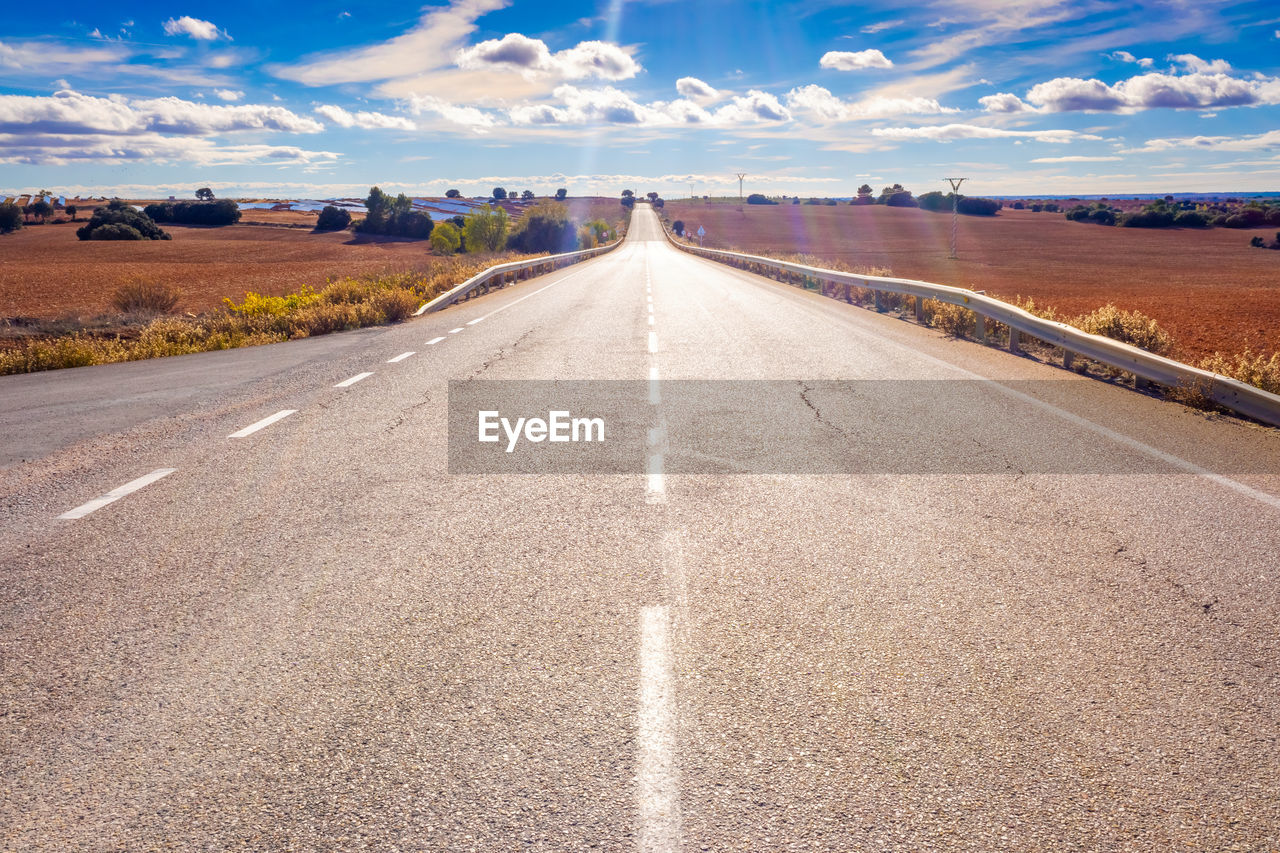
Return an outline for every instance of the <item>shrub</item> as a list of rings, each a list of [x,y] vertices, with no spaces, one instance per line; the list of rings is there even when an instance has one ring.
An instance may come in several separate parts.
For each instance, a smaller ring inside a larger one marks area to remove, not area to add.
[[[4,203],[0,205],[0,233],[9,233],[21,229],[23,226],[22,210],[12,203]]]
[[[933,299],[925,299],[923,306],[929,319],[929,324],[951,337],[963,337],[971,335],[976,331],[976,315],[970,309]]]
[[[162,314],[171,312],[177,305],[181,294],[177,289],[161,283],[148,281],[134,280],[124,284],[116,290],[112,297],[112,303],[117,310],[126,314]]]
[[[1047,203],[1043,205],[1044,212],[1060,212],[1060,206],[1056,203]]]
[[[241,212],[234,201],[227,199],[214,201],[154,203],[145,207],[143,212],[155,222],[216,226],[233,225],[241,219]]]
[[[558,202],[544,201],[528,209],[507,239],[507,246],[528,253],[548,252],[553,254],[571,251],[578,245],[577,226],[570,220],[567,206]]]
[[[315,227],[315,231],[336,231],[343,230],[349,227],[351,223],[351,216],[349,210],[331,205],[326,205],[319,213]]]
[[[501,187],[495,187],[492,192],[492,198],[496,200],[502,200],[507,198],[507,191]]]
[[[747,204],[756,205],[774,205],[778,203],[759,193],[753,193],[748,196],[746,200]]]
[[[1043,212],[1045,209],[1045,205],[1041,203],[1033,203],[1030,209],[1034,212]],[[1069,220],[1073,217],[1068,216]]]
[[[685,225],[683,220],[675,220],[672,224],[672,231],[678,236],[684,236]]]
[[[89,239],[97,241],[139,241],[146,239],[141,232],[132,226],[121,223],[108,223],[95,228],[90,234]]]
[[[446,221],[435,226],[430,239],[431,248],[434,254],[444,256],[451,255],[458,251],[461,245],[461,236],[457,227],[450,221]]]
[[[1120,223],[1122,227],[1151,228],[1165,228],[1170,227],[1174,224],[1175,214],[1167,209],[1148,206],[1141,211],[1126,215]]]
[[[967,215],[994,216],[1001,207],[1001,203],[993,199],[974,197],[967,197],[961,196],[957,203],[958,212]]]
[[[160,240],[167,240],[171,239],[169,234],[158,227],[151,218],[144,213],[119,200],[114,200],[106,207],[96,208],[88,223],[77,230],[77,237],[81,240],[139,240],[143,239]]]
[[[493,252],[501,250],[506,244],[509,220],[505,210],[486,205],[471,212],[466,218],[463,230],[463,238],[468,252],[488,251]]]
[[[1208,226],[1208,220],[1204,214],[1194,211],[1183,211],[1174,216],[1174,226],[1182,228],[1202,228]]]
[[[1247,228],[1260,227],[1266,224],[1267,214],[1263,209],[1254,207],[1245,207],[1226,217],[1224,223],[1225,227],[1234,228]]]
[[[577,238],[578,248],[583,250],[595,248],[599,245],[595,232],[588,225],[583,225],[577,229]]]
[[[1264,248],[1265,244],[1263,238],[1260,236],[1255,236],[1251,238],[1250,245],[1252,247],[1260,248]]]
[[[944,194],[939,191],[930,191],[919,196],[917,200],[918,206],[922,209],[932,211],[950,210],[951,206],[951,199],[949,194]]]
[[[1238,380],[1274,394],[1280,394],[1280,353],[1274,353],[1267,357],[1262,354],[1255,354],[1247,348],[1243,353],[1231,358],[1218,353],[1200,363],[1201,368]]]
[[[1012,208],[1016,210],[1021,210],[1025,209],[1025,204],[1021,201],[1016,201],[1012,204]]]
[[[1070,324],[1088,333],[1108,337],[1157,354],[1164,354],[1172,347],[1172,338],[1153,318],[1136,311],[1124,311],[1110,303],[1088,314],[1075,318]]]

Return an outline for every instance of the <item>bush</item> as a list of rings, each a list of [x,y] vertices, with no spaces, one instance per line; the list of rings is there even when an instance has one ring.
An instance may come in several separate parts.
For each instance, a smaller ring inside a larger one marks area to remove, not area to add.
[[[171,312],[176,306],[180,298],[180,293],[177,289],[161,283],[137,280],[124,283],[112,296],[112,303],[117,310],[126,314],[161,314]]]
[[[505,210],[486,205],[473,211],[467,216],[463,230],[463,238],[468,252],[488,251],[493,252],[501,250],[506,244],[509,225],[509,219]]]
[[[1176,215],[1168,209],[1148,206],[1141,211],[1126,215],[1120,223],[1122,227],[1149,228],[1163,228],[1172,227]]]
[[[1261,208],[1253,207],[1245,207],[1226,217],[1224,223],[1225,227],[1234,228],[1251,228],[1265,226],[1267,218],[1267,212]]]
[[[1161,328],[1154,319],[1136,311],[1124,311],[1110,303],[1092,312],[1074,319],[1070,324],[1088,333],[1108,337],[1157,354],[1167,353],[1172,345],[1172,340],[1169,334]]]
[[[573,251],[578,245],[577,226],[570,220],[567,206],[559,202],[543,201],[528,209],[507,239],[507,246],[528,253],[559,253]]]
[[[994,216],[1001,207],[1001,203],[993,199],[961,196],[957,203],[958,212],[962,214],[984,216]]]
[[[343,230],[349,227],[351,223],[351,216],[349,210],[331,205],[326,205],[319,213],[315,227],[315,231],[336,231]]]
[[[451,221],[445,221],[435,226],[430,239],[431,248],[434,254],[444,256],[451,255],[458,251],[461,245],[461,236],[457,227]]]
[[[1199,366],[1204,369],[1254,386],[1274,394],[1280,394],[1280,353],[1273,353],[1269,358],[1261,354],[1256,355],[1247,348],[1243,353],[1236,355],[1233,359],[1216,352],[1213,357],[1203,360]]]
[[[234,201],[227,199],[222,200],[198,202],[166,202],[147,205],[143,212],[155,222],[215,226],[233,225],[241,219],[241,212]]]
[[[171,239],[169,234],[158,227],[150,217],[122,201],[114,200],[106,207],[96,208],[88,223],[77,230],[77,237],[81,240],[139,240],[143,239],[158,240],[167,240]]]
[[[1182,228],[1205,228],[1208,224],[1208,220],[1204,214],[1194,211],[1183,211],[1174,216],[1174,226]]]
[[[974,334],[976,330],[976,316],[973,311],[963,307],[933,299],[925,299],[923,306],[929,319],[929,324],[951,337],[965,337]]]
[[[1255,236],[1251,238],[1250,245],[1252,247],[1260,248],[1264,248],[1265,244],[1263,238],[1260,236]]]
[[[922,194],[917,200],[918,206],[922,209],[932,211],[950,210],[951,206],[951,198],[949,194],[944,194],[939,191],[933,191]]]
[[[407,237],[413,239],[428,239],[435,224],[428,213],[413,210],[411,200],[403,194],[398,194],[393,200],[376,186],[371,189],[365,201],[367,212],[365,219],[356,224],[356,230],[365,233]]]
[[[1025,209],[1025,204],[1021,201],[1016,201],[1012,203],[1012,208],[1016,210],[1021,210]]]
[[[132,226],[121,223],[107,223],[95,228],[90,234],[89,239],[97,241],[139,241],[146,239],[140,231]]]
[[[507,198],[507,191],[501,187],[495,187],[492,192],[492,198],[496,200],[503,200]]]
[[[683,220],[675,220],[672,224],[672,231],[678,236],[684,236],[684,231],[685,225]]]
[[[4,203],[0,205],[0,233],[9,233],[21,229],[23,226],[22,210],[12,203]]]
[[[776,202],[759,193],[753,193],[748,196],[746,200],[746,204],[757,205],[776,205]]]

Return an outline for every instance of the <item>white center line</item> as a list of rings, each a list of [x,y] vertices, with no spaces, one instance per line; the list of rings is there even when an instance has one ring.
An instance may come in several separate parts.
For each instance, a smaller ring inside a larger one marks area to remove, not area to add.
[[[657,353],[657,337],[656,332],[650,331],[648,335],[648,351],[651,353]]]
[[[111,503],[169,475],[177,470],[172,468],[161,468],[134,480],[57,517],[72,520],[82,518]]]
[[[387,361],[387,363],[397,363],[406,359],[416,354],[416,351],[408,351],[392,358]]]
[[[255,423],[229,435],[228,438],[234,439],[246,437],[274,423],[295,413],[298,410],[282,410]]]
[[[466,323],[468,326],[477,324],[486,318],[482,316],[483,317],[476,318]]]
[[[661,453],[648,455],[646,485],[646,503],[665,503],[666,496],[664,468],[664,459]]]
[[[427,345],[434,345],[446,339],[442,335],[441,337],[437,337],[427,342]]]
[[[449,334],[455,334],[460,332],[464,330],[464,327],[457,327],[459,328],[452,329],[447,333]]]
[[[343,388],[348,387],[372,375],[372,372],[362,372],[335,385],[334,388]]]
[[[651,326],[655,325],[655,319],[654,317],[651,313],[648,317],[648,324]]]
[[[679,810],[678,771],[675,759],[674,705],[668,611],[664,605],[642,608],[640,620],[640,675],[638,721],[637,803],[639,815],[639,850],[644,851],[675,851],[680,849],[681,820]]]

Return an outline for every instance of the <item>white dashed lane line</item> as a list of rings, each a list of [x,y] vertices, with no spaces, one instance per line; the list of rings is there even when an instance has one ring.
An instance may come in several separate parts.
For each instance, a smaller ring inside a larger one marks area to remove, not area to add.
[[[406,359],[416,354],[416,351],[409,351],[388,359],[387,363],[397,363]]]
[[[434,345],[446,339],[442,335],[441,337],[437,337],[431,340],[427,341],[427,345]]]
[[[243,438],[248,436],[295,413],[298,410],[282,410],[242,429],[229,435],[228,438],[233,439]]]
[[[73,520],[82,518],[105,506],[169,475],[177,470],[172,468],[161,468],[134,480],[59,516],[59,519]]]
[[[335,388],[342,388],[349,387],[374,374],[371,372],[363,372],[334,385]]]
[[[482,316],[469,321],[465,324],[469,326],[477,324],[486,318]]]
[[[637,744],[638,748],[637,775],[639,849],[643,851],[674,851],[680,849],[681,820],[679,804],[679,780],[675,752],[674,688],[672,675],[670,634],[668,608],[663,605],[642,608],[640,619],[640,672]]]
[[[658,348],[656,332],[650,331],[648,334],[648,349],[649,353],[656,353]]]
[[[459,327],[451,330],[447,334],[455,334],[464,331],[464,327]]]

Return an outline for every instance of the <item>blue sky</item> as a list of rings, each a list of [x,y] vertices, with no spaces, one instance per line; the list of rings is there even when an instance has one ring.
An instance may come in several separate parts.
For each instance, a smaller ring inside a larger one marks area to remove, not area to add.
[[[850,196],[860,184],[902,183],[917,192],[941,188],[944,175],[966,175],[974,195],[1280,190],[1280,8],[1273,2],[1111,2],[1107,0],[923,0],[917,3],[733,3],[712,1],[541,3],[466,0],[423,6],[375,2],[268,3],[199,2],[10,4],[0,28],[0,194],[41,189],[138,197],[181,194],[203,185],[229,196],[300,197],[363,195],[372,183],[395,192],[485,194],[492,187],[614,195],[623,188],[671,196],[737,193],[736,172],[746,173],[747,192]]]

